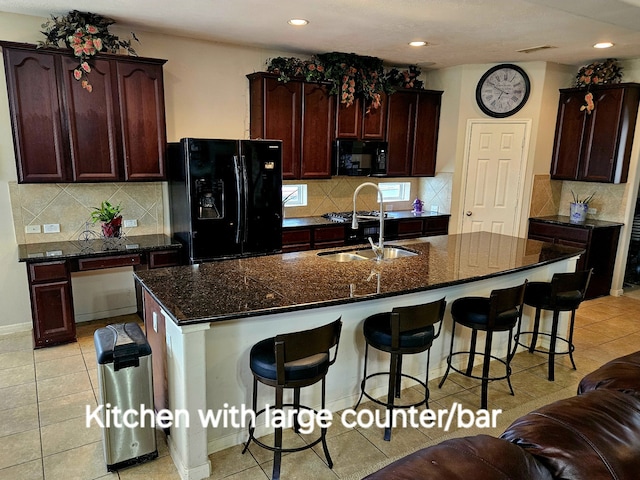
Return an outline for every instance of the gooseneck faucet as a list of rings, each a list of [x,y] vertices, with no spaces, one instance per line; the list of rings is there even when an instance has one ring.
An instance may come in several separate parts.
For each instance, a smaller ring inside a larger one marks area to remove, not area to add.
[[[380,224],[379,229],[379,241],[377,247],[370,236],[368,239],[369,241],[378,261],[382,260],[384,256],[384,205],[382,193],[378,185],[371,182],[364,182],[355,189],[353,196],[353,204],[352,227],[354,230],[358,228],[358,220],[356,212],[356,201],[358,193],[364,186],[370,186],[374,188],[378,191],[379,205],[379,220]]]

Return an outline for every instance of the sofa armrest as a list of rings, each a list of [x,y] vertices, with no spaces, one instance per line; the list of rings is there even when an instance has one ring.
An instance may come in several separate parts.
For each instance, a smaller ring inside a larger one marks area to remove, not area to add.
[[[621,357],[608,362],[593,372],[585,376],[581,381],[578,388],[578,394],[582,394],[597,389],[613,389],[640,396],[640,351],[632,354]]]

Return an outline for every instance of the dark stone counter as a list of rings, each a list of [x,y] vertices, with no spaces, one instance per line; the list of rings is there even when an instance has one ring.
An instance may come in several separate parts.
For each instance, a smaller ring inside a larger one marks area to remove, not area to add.
[[[283,229],[291,228],[308,227],[322,225],[335,225],[339,223],[324,218],[320,216],[314,216],[310,217],[283,218]],[[420,214],[415,214],[410,211],[391,211],[386,213],[386,221],[393,220],[413,218],[418,218],[449,217],[451,214],[437,213],[433,213],[426,211]]]
[[[55,260],[66,260],[124,254],[140,253],[158,250],[164,250],[181,249],[181,244],[162,234],[131,236],[118,239],[102,239],[98,238],[84,241],[67,241],[30,244],[18,244],[18,253],[19,261],[28,263],[45,262]]]
[[[542,223],[556,224],[588,229],[614,227],[625,225],[623,223],[604,221],[605,220],[589,219],[582,223],[572,223],[569,216],[555,215],[550,216],[532,217],[529,220],[535,220]]]
[[[507,274],[569,258],[582,253],[580,249],[484,232],[469,234],[428,237],[387,243],[406,247],[420,253],[416,256],[382,261],[367,260],[339,263],[317,256],[315,251],[289,253],[135,272],[137,278],[173,319],[179,325],[247,317],[361,301],[434,289]],[[354,246],[331,250],[354,250]]]

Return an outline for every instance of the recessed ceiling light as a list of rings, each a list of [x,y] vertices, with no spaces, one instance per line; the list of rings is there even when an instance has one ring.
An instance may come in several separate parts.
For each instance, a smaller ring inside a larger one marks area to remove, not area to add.
[[[409,42],[409,45],[415,47],[426,46],[427,44],[427,42],[425,41],[413,41]]]
[[[303,26],[308,24],[309,22],[308,20],[302,19],[291,19],[287,21],[289,22],[288,23],[293,26]]]
[[[606,48],[609,48],[614,46],[614,44],[610,42],[600,42],[602,43],[597,43],[592,47],[602,49]]]

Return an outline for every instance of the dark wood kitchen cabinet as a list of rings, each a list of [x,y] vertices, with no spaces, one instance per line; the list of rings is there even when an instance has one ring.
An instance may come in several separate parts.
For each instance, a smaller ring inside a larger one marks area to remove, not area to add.
[[[435,171],[440,111],[442,92],[426,90],[398,90],[388,98],[387,120],[388,162],[387,172],[388,176],[435,176]]]
[[[340,97],[336,96],[337,107],[336,124],[336,139],[342,139],[367,140],[384,140],[386,131],[387,107],[387,94],[381,93],[381,105],[377,108],[370,108],[371,104],[358,96],[352,105],[347,107],[346,104],[340,103]]]
[[[573,226],[569,224],[553,224],[541,219],[529,218],[529,225],[528,238],[545,242],[574,247],[583,248],[585,252],[578,261],[576,267],[577,271],[593,268],[593,272],[586,295],[588,299],[609,295],[613,276],[613,272],[621,225],[607,222],[601,222],[592,228],[581,226]]]
[[[92,70],[88,77],[93,91],[89,92],[72,77],[78,60],[64,50],[36,49],[34,45],[0,42],[3,51],[19,183],[28,183],[127,181],[157,181],[165,179],[165,160],[166,134],[162,67],[164,60],[102,54],[91,60]]]
[[[320,83],[311,83],[293,79],[287,82],[281,82],[276,75],[264,73],[247,74],[250,84],[250,134],[252,139],[277,139],[283,141],[283,179],[310,179],[331,178],[332,145],[335,131],[335,98],[329,95],[329,85]]]
[[[585,103],[586,88],[561,89],[558,110],[550,178],[564,180],[592,181],[606,183],[626,183],[640,96],[640,84],[615,84],[595,87],[591,88],[595,109],[590,113],[581,109]]]

